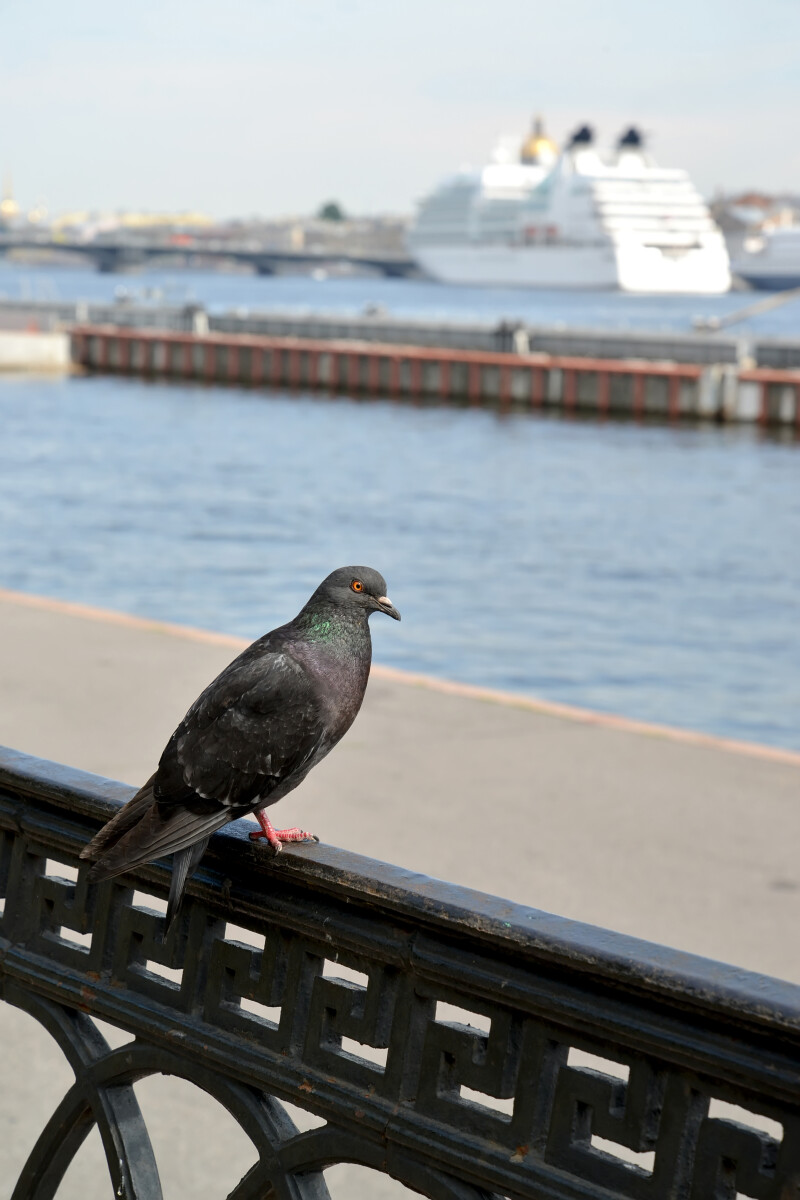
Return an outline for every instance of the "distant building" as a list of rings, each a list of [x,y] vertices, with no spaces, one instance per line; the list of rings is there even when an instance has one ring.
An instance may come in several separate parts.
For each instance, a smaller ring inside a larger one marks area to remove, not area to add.
[[[777,229],[800,225],[800,195],[787,194],[773,195],[754,190],[730,195],[722,194],[716,197],[710,207],[715,220],[724,233],[731,258],[737,257],[741,252],[747,240],[755,236]]]

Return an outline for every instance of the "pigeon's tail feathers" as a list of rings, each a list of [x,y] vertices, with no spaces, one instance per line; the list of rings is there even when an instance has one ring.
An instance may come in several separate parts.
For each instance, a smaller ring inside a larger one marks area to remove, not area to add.
[[[186,884],[189,878],[197,866],[207,847],[210,838],[206,837],[192,846],[179,851],[174,854],[170,889],[166,914],[166,930],[169,931],[181,908]]]
[[[212,812],[198,813],[182,806],[175,807],[164,814],[156,803],[151,803],[140,816],[137,822],[109,846],[105,848],[88,873],[89,882],[97,882],[115,877],[135,868],[170,854],[186,850],[201,841],[206,844],[212,833],[230,821],[232,814],[230,809],[215,808]]]
[[[154,802],[154,794],[153,790],[155,775],[153,775],[141,789],[101,829],[79,854],[81,859],[95,862],[89,873],[90,881],[100,877],[95,872],[105,852],[109,850],[138,823]]]

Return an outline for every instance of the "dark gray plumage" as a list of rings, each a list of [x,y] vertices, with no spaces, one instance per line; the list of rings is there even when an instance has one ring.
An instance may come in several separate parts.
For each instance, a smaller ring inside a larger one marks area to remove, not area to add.
[[[82,851],[81,858],[95,861],[89,873],[90,882],[107,879],[172,852],[174,858],[167,918],[168,927],[178,912],[186,881],[201,859],[212,833],[236,818],[256,811],[266,830],[261,811],[292,791],[345,734],[361,707],[371,666],[371,642],[368,617],[377,610],[400,620],[400,615],[386,596],[386,583],[378,572],[360,565],[337,569],[323,581],[294,620],[261,637],[230,663],[196,700],[168,742],[154,775]],[[276,839],[267,833],[276,849],[281,849]]]

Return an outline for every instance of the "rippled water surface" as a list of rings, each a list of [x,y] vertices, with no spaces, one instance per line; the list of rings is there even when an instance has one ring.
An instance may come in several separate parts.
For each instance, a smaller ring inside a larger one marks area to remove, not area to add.
[[[397,666],[742,738],[800,747],[800,444],[765,439],[748,429],[683,429],[583,422],[479,411],[99,379],[0,379],[0,581],[1,585],[253,637],[292,616],[325,572],[344,563],[365,563],[383,570],[404,623],[372,619],[377,659]]]

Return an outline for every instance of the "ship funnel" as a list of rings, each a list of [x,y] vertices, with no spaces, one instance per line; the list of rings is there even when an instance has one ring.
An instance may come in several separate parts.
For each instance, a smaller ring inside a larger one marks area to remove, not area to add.
[[[622,134],[618,140],[617,145],[618,150],[641,150],[644,146],[644,138],[641,132],[635,127],[631,126]]]
[[[586,124],[581,126],[572,134],[568,143],[568,148],[583,147],[590,145],[594,140],[594,133],[592,127]]]

